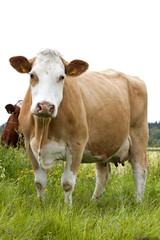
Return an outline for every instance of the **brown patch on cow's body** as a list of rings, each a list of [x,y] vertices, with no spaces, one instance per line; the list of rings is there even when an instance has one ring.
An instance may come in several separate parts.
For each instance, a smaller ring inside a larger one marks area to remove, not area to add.
[[[129,115],[130,106],[129,105],[128,90],[125,86],[124,90],[122,85],[128,82],[125,78],[123,83],[123,79],[121,80],[118,75],[115,74],[114,78],[105,72],[100,73],[96,72],[89,72],[85,74],[85,81],[83,81],[83,76],[79,76],[79,83],[81,90],[82,96],[84,103],[88,126],[89,138],[87,145],[87,149],[91,151],[93,155],[105,155],[106,159],[115,154],[121,146],[129,133],[130,116]],[[117,80],[119,81],[118,86],[117,85]],[[98,88],[95,87],[98,83]]]

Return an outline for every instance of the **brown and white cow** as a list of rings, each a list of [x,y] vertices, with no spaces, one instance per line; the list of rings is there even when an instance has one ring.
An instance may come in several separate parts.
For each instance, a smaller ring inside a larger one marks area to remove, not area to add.
[[[99,72],[93,72],[89,71],[85,72],[88,68],[88,64],[80,60],[74,60],[69,63],[65,61],[57,51],[47,49],[39,52],[37,56],[30,60],[22,56],[12,57],[10,60],[11,65],[20,73],[28,73],[30,76],[30,84],[21,108],[21,112],[19,117],[20,127],[25,137],[25,145],[34,170],[36,187],[38,196],[43,196],[47,183],[46,170],[52,167],[59,160],[66,160],[66,166],[61,181],[65,196],[65,202],[72,202],[72,194],[76,181],[76,176],[81,162],[91,163],[96,162],[96,185],[93,198],[98,198],[102,195],[107,183],[110,171],[110,162],[116,163],[123,162],[129,158],[132,166],[135,184],[135,191],[137,199],[140,200],[143,194],[145,186],[148,167],[146,153],[148,138],[147,109],[147,93],[145,85],[143,81],[136,77],[132,77],[116,71],[110,70]]]
[[[20,99],[15,105],[9,104],[6,105],[5,108],[8,113],[11,114],[2,133],[1,140],[2,145],[7,144],[8,146],[11,145],[15,147],[17,147],[17,145],[19,141],[19,123],[18,118],[20,113],[20,109],[22,104],[22,102]]]

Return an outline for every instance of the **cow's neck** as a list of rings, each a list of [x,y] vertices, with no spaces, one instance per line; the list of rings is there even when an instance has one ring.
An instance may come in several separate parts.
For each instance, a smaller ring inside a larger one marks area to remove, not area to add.
[[[51,119],[40,119],[36,117],[34,117],[35,126],[35,130],[34,132],[35,134],[33,138],[31,139],[30,144],[32,151],[39,164],[40,167],[44,169],[48,169],[54,166],[57,161],[57,160],[64,159],[65,159],[66,153],[66,147],[63,141],[57,141],[57,138],[56,141],[53,134],[49,134],[51,130]]]
[[[49,126],[51,119],[52,118],[40,118],[34,117],[35,125],[35,139],[39,150],[40,149],[42,148],[42,145],[47,144],[48,140],[49,130]]]

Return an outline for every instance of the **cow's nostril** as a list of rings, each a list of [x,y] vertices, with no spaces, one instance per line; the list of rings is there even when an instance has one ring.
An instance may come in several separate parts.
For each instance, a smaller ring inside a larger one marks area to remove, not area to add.
[[[38,112],[42,110],[42,107],[40,103],[38,103],[36,108],[37,112]]]
[[[54,108],[54,105],[50,105],[49,108],[49,112],[50,110],[51,114],[53,114],[55,106]]]

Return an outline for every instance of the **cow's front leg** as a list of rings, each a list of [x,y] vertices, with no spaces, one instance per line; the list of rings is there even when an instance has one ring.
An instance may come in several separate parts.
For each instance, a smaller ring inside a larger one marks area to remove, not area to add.
[[[31,162],[35,177],[35,185],[37,189],[37,197],[41,197],[43,200],[45,190],[47,183],[47,179],[46,170],[42,169],[39,165],[39,164],[32,151],[29,143],[26,140],[25,144],[26,150],[29,156],[29,158]]]
[[[65,196],[65,203],[69,203],[71,206],[72,202],[72,192],[73,192],[76,181],[76,175],[71,169],[72,162],[71,161],[67,161],[66,164],[64,172],[61,179],[62,188],[63,188]]]
[[[73,162],[73,157],[71,153],[69,148],[67,148],[66,153],[66,164],[64,172],[61,179],[62,188],[63,188],[65,195],[65,203],[69,203],[71,206],[72,202],[72,192],[73,192],[76,181],[76,172],[73,168],[72,170]]]
[[[68,148],[67,147],[66,154],[66,164],[64,172],[61,179],[62,188],[63,188],[65,196],[65,202],[70,204],[71,206],[72,204],[72,192],[73,192],[76,181],[76,178],[77,172],[79,168],[82,157],[83,152],[83,148],[76,148],[71,150]]]
[[[35,179],[35,185],[37,189],[37,195],[38,199],[40,196],[43,200],[44,197],[44,194],[47,183],[47,179],[46,170],[43,169],[39,167],[38,169],[34,171]]]

